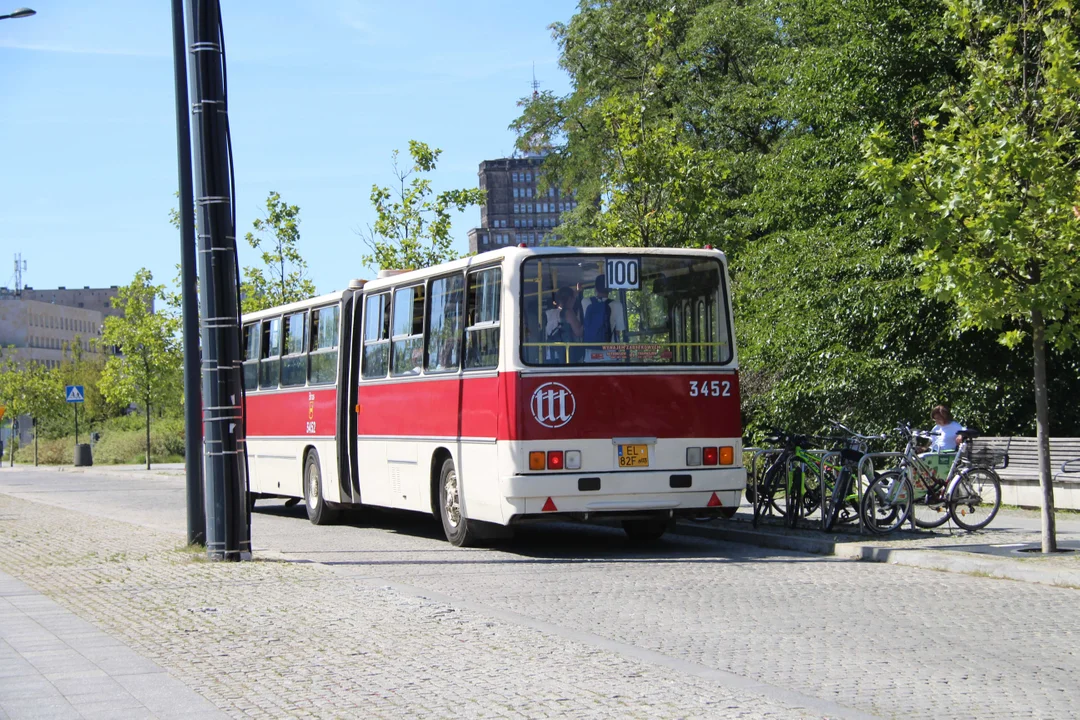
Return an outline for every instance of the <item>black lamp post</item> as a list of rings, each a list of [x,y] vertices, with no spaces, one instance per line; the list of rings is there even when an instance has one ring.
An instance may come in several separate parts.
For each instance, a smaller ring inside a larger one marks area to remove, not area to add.
[[[28,8],[19,8],[8,14],[4,15],[0,15],[0,20],[30,17],[36,14],[36,11]]]

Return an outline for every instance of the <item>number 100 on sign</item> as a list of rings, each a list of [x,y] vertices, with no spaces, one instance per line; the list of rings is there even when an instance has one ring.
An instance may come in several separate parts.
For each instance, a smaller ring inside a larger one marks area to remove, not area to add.
[[[606,260],[606,282],[608,288],[613,289],[635,290],[640,288],[640,261],[636,258],[619,258]]]

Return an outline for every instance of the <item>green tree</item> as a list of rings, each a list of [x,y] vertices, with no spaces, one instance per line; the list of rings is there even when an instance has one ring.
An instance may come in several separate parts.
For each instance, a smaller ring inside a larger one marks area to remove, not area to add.
[[[27,361],[20,363],[14,353],[7,353],[0,361],[0,400],[6,407],[5,418],[12,422],[22,416],[28,416],[39,425],[54,421],[63,416],[66,409],[63,383],[57,370],[48,368],[42,363]],[[16,436],[12,434],[12,450],[15,450]]]
[[[1078,132],[1080,128],[1080,47],[1077,15],[1069,1],[989,3],[972,0],[948,0],[949,26],[967,45],[962,64],[970,77],[963,87],[944,92],[939,113],[920,120],[911,138],[915,153],[897,163],[895,143],[882,127],[868,143],[868,176],[896,200],[903,219],[926,239],[917,260],[922,272],[921,288],[928,294],[956,305],[962,326],[999,331],[1001,343],[1014,348],[1030,333],[1043,509],[1043,552],[1056,550],[1053,491],[1049,452],[1050,418],[1047,373],[1047,343],[1068,349],[1080,334],[1080,266],[1077,253],[1080,188],[1078,184]]]
[[[300,237],[299,222],[299,207],[285,203],[277,192],[270,192],[266,201],[266,215],[253,221],[254,232],[248,232],[245,237],[250,246],[259,251],[264,267],[244,267],[244,280],[241,284],[242,302],[242,312],[247,313],[314,297],[316,291],[314,283],[307,277],[307,265],[298,249]]]
[[[360,235],[371,252],[362,258],[363,264],[385,269],[426,268],[458,257],[452,249],[451,210],[463,211],[470,206],[483,204],[486,192],[478,189],[449,190],[434,194],[431,178],[422,175],[434,172],[441,151],[416,140],[409,140],[409,150],[413,163],[407,170],[399,167],[397,149],[391,155],[396,188],[373,186],[370,199],[377,213],[375,225]]]
[[[112,305],[123,310],[123,316],[106,318],[101,341],[103,345],[119,348],[120,354],[108,356],[100,381],[101,391],[110,402],[141,404],[145,415],[146,439],[146,467],[150,470],[150,428],[152,407],[179,401],[181,393],[181,375],[182,355],[178,340],[179,320],[175,315],[163,312],[153,313],[154,301],[163,295],[164,286],[153,284],[152,274],[144,268],[139,270],[130,284],[120,288]]]

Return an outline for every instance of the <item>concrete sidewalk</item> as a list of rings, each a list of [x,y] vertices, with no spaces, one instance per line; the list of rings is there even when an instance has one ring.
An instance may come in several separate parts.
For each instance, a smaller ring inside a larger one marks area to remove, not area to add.
[[[0,571],[0,719],[114,719],[143,718],[216,720],[229,717],[198,694],[171,676],[162,668],[10,575]]]
[[[1041,522],[1037,512],[1003,508],[988,528],[973,533],[945,527],[930,531],[901,530],[887,536],[861,535],[849,527],[830,533],[822,532],[814,522],[796,529],[785,528],[774,519],[767,519],[754,528],[752,524],[752,511],[744,506],[733,519],[704,522],[680,521],[676,526],[676,533],[784,550],[790,550],[854,560],[887,563],[934,570],[977,575],[1064,587],[1080,588],[1080,519],[1061,512],[1057,518],[1057,536],[1059,548],[1066,551],[1050,556],[1022,551],[1040,546]]]

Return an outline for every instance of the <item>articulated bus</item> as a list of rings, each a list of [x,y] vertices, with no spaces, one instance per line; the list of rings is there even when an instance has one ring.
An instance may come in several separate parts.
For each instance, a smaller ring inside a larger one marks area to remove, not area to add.
[[[745,485],[737,364],[725,256],[717,250],[597,249],[509,247],[418,271],[382,272],[376,281],[353,281],[346,290],[246,315],[243,320],[246,441],[249,460],[249,502],[270,498],[302,499],[313,524],[329,523],[341,509],[371,506],[433,513],[455,546],[506,535],[519,523],[553,519],[620,523],[632,540],[658,539],[674,517],[733,514]]]

